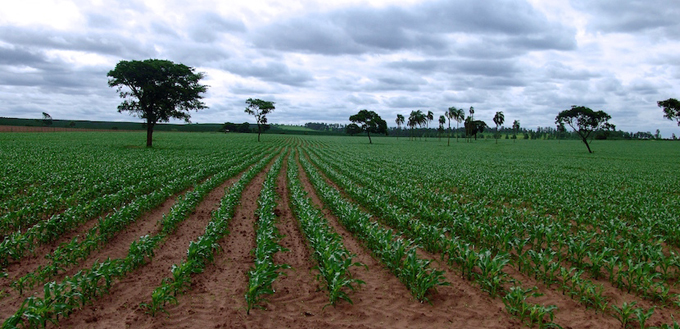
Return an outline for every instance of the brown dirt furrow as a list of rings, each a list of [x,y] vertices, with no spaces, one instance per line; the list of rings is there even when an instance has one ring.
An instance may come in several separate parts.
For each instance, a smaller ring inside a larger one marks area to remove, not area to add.
[[[216,255],[214,263],[208,265],[202,274],[196,275],[192,278],[192,287],[186,294],[178,297],[178,305],[168,305],[166,309],[170,315],[159,315],[154,318],[147,315],[138,314],[133,318],[128,320],[128,325],[135,328],[201,328],[244,327],[246,317],[244,296],[247,285],[247,273],[253,264],[253,257],[251,251],[255,246],[255,235],[254,226],[257,201],[265,176],[266,170],[257,175],[244,191],[241,200],[229,225],[229,234],[220,243],[223,251]]]
[[[541,281],[536,280],[532,277],[520,272],[515,268],[511,266],[506,266],[504,271],[512,277],[522,283],[522,287],[537,287],[539,292],[543,294],[541,297],[528,299],[530,302],[539,304],[544,306],[553,305],[559,308],[553,312],[555,316],[554,322],[566,329],[571,328],[620,328],[620,323],[610,315],[603,314],[592,309],[588,309],[582,304],[575,300],[571,299],[557,290],[556,286],[549,288]]]
[[[227,186],[233,183],[238,178],[231,178],[209,193],[190,216],[180,224],[176,232],[168,237],[164,244],[157,251],[151,262],[143,266],[113,285],[109,294],[102,297],[89,306],[72,315],[67,319],[60,321],[59,327],[116,328],[127,328],[138,319],[148,317],[139,306],[141,302],[150,302],[152,290],[161,285],[162,279],[171,275],[170,270],[172,264],[179,264],[185,259],[189,243],[204,233],[206,227],[211,218],[211,211],[217,208]],[[137,222],[120,235],[115,237],[105,248],[90,257],[85,265],[90,266],[96,259],[113,258],[121,258],[126,256],[131,242],[143,235],[156,232],[160,229],[157,225],[157,220],[171,208],[166,205],[161,209],[152,211],[153,216]]]
[[[50,243],[44,244],[35,248],[34,254],[28,254],[23,258],[9,265],[6,270],[8,274],[8,278],[0,278],[0,289],[3,289],[9,285],[13,278],[20,277],[35,270],[39,266],[48,264],[48,260],[44,256],[52,253],[59,245],[70,242],[75,236],[81,236],[97,224],[97,219],[100,217],[90,219],[72,231],[65,233],[56,240]],[[107,213],[101,216],[107,216],[110,213]]]
[[[546,306],[549,305],[554,305],[559,308],[555,311],[555,323],[562,325],[565,328],[616,328],[620,327],[620,323],[610,315],[604,314],[600,312],[596,312],[592,309],[588,309],[582,304],[564,295],[554,287],[550,288],[546,287],[542,282],[516,270],[514,267],[508,266],[505,272],[515,279],[522,283],[522,287],[532,287],[536,286],[544,295],[538,298],[531,299],[531,302]],[[621,299],[622,292],[611,286],[608,281],[601,282],[605,288],[605,295],[616,305],[621,305]],[[449,266],[444,263],[439,261],[441,255],[434,255],[420,248],[417,252],[418,256],[424,259],[432,260],[440,269]],[[659,309],[649,321],[658,325],[672,322],[670,315],[666,314],[662,315]],[[650,303],[643,301],[630,294],[622,293],[629,298],[622,298],[626,301],[637,300],[640,306],[646,309],[652,306]],[[351,200],[352,198],[347,195],[344,190],[320,172],[325,181],[334,188],[341,192],[343,196]],[[451,282],[451,275],[447,270],[446,277],[447,281]],[[385,222],[378,218],[375,219],[382,224]],[[364,211],[370,212],[362,206],[359,207]],[[479,290],[480,293],[487,294],[483,291]],[[505,308],[501,301],[501,306]],[[465,280],[460,278],[456,277],[460,280]]]
[[[438,327],[455,328],[516,328],[523,326],[505,312],[503,303],[499,300],[493,300],[485,294],[480,294],[478,288],[448,272],[447,279],[452,285],[448,287],[440,287],[435,295],[431,298],[433,304],[421,303],[414,299],[407,288],[363,247],[339,222],[337,218],[327,209],[323,209],[324,213],[335,230],[343,237],[346,248],[357,255],[357,260],[367,265],[370,270],[357,269],[353,271],[356,277],[367,283],[351,295],[354,305],[344,303],[329,312],[330,307],[322,314],[330,327],[401,328],[434,328]],[[300,176],[303,185],[314,203],[320,207],[324,206],[305,174],[301,169]]]
[[[156,231],[157,222],[162,218],[163,214],[168,213],[171,208],[175,203],[178,193],[168,199],[160,206],[146,213],[141,217],[116,236],[105,246],[100,250],[92,253],[87,260],[83,261],[77,266],[53,278],[51,281],[58,281],[63,279],[66,275],[71,276],[82,269],[91,267],[95,260],[103,260],[107,258],[122,258],[126,257],[131,243],[143,235],[150,234]],[[39,296],[42,291],[42,284],[31,291],[21,296],[16,291],[9,287],[10,280],[6,279],[4,280],[0,289],[7,289],[8,295],[4,298],[0,299],[0,318],[4,319],[12,315],[15,310],[17,310],[26,297],[33,294]],[[48,264],[48,259],[35,257],[26,262],[18,263],[21,267],[12,267],[12,271],[9,276],[11,278],[20,277],[35,270],[40,265]],[[69,238],[65,240],[63,238],[58,241],[69,242],[74,236],[80,236],[85,233],[93,226],[97,224],[97,220],[93,219],[88,222],[77,230],[68,234]],[[48,254],[52,252],[56,246],[51,244],[51,249],[45,250],[41,247],[42,255]]]
[[[312,255],[297,221],[294,216],[290,207],[290,202],[286,176],[287,162],[283,163],[282,169],[277,179],[277,193],[280,198],[276,209],[279,232],[284,236],[279,243],[290,251],[274,254],[274,261],[278,264],[289,264],[292,268],[285,271],[286,275],[278,278],[274,283],[273,287],[276,292],[269,298],[269,302],[265,305],[268,311],[255,310],[250,312],[256,314],[267,314],[268,318],[276,318],[277,322],[294,324],[297,318],[314,313],[316,307],[325,305],[328,300],[326,293],[321,291],[315,275],[319,272],[314,269],[315,265],[312,259]],[[268,323],[260,323],[264,326]]]
[[[11,283],[9,278],[15,278],[23,276],[34,271],[40,266],[49,264],[49,260],[43,257],[52,253],[60,244],[68,243],[75,237],[79,237],[83,236],[93,227],[97,225],[99,218],[104,218],[113,212],[107,212],[100,216],[90,219],[80,226],[73,230],[64,234],[54,242],[37,247],[34,254],[24,258],[17,262],[10,265],[7,270],[8,278],[1,278],[0,279],[0,290]],[[134,227],[140,223],[146,224],[149,218],[154,218],[161,219],[163,214],[168,212],[176,200],[178,196],[192,190],[192,187],[171,196],[158,207],[150,211],[143,215],[128,227],[124,232],[137,231]],[[146,233],[140,235],[148,234]]]

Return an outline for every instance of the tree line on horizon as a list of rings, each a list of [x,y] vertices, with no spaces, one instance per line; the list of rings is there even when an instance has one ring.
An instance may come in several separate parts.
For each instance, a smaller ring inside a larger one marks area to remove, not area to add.
[[[208,108],[201,100],[208,87],[199,83],[205,76],[203,72],[196,72],[194,68],[167,60],[149,59],[145,60],[122,60],[107,74],[109,87],[116,87],[120,97],[124,100],[118,107],[118,113],[127,112],[146,120],[147,134],[147,147],[152,147],[152,136],[155,125],[159,122],[168,122],[171,118],[182,119],[189,123],[190,111],[196,111]],[[592,153],[588,141],[593,139],[600,132],[616,132],[615,126],[609,122],[611,116],[603,111],[594,111],[587,107],[574,105],[569,109],[559,112],[555,119],[556,129],[560,134],[566,131],[567,124]],[[486,122],[474,119],[474,107],[470,107],[467,118],[461,109],[451,107],[438,118],[440,137],[444,130],[444,124],[449,123],[448,145],[450,145],[451,131],[450,123],[453,119],[457,124],[464,123],[465,136],[468,142],[489,127]],[[352,123],[345,127],[349,134],[365,132],[372,143],[370,134],[388,134],[387,123],[375,112],[364,109],[348,118]],[[246,102],[245,112],[255,117],[257,124],[258,142],[262,132],[267,129],[267,115],[275,109],[274,102],[250,98]],[[404,122],[410,129],[410,140],[416,139],[414,132],[416,124],[421,130],[425,125],[425,131],[429,131],[429,125],[434,119],[434,114],[431,110],[426,113],[417,110],[411,112],[407,122],[405,117],[399,114],[395,121],[399,129]],[[656,102],[663,110],[665,118],[676,121],[680,127],[680,101],[673,98]],[[494,137],[497,141],[501,134],[499,128],[505,123],[505,117],[502,111],[497,111],[493,118],[496,127]],[[514,120],[512,128],[516,135],[520,128],[519,120]],[[52,123],[52,118],[47,113],[43,113],[43,121]]]

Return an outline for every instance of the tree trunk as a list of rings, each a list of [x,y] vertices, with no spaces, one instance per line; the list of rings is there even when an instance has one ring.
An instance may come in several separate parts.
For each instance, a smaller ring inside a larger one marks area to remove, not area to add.
[[[458,127],[459,129],[459,125],[457,122],[456,135],[456,142],[458,142],[459,137],[457,133]]]
[[[583,138],[582,140],[585,144],[589,152],[589,153],[593,153],[590,148],[586,138]]]
[[[450,119],[449,121],[449,132],[447,140],[447,146],[450,146],[450,142],[451,132]]]
[[[260,124],[258,124],[258,142],[260,142],[260,138],[261,130]]]
[[[370,132],[368,130],[367,133],[369,140],[369,144],[372,144],[372,141],[370,136]]]
[[[153,130],[155,123],[148,121],[147,122],[147,138],[146,147],[151,148],[152,146],[152,140]]]

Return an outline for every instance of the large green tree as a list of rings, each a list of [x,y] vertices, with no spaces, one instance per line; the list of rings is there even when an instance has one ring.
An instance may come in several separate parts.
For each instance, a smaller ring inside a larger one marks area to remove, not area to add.
[[[493,118],[493,121],[496,125],[496,144],[500,135],[500,134],[498,130],[499,125],[502,125],[504,122],[504,115],[502,111],[497,111],[499,112],[496,112]]]
[[[573,105],[570,109],[560,112],[555,119],[555,124],[560,125],[567,124],[581,137],[582,141],[586,146],[590,154],[593,153],[588,143],[588,139],[592,134],[592,132],[603,129],[606,130],[614,129],[614,126],[607,121],[611,119],[610,115],[603,111],[594,111],[587,107]]]
[[[474,120],[472,115],[466,118],[464,123],[465,131],[467,138],[468,142],[471,142],[471,138],[473,137],[477,140],[477,134],[483,132],[488,126],[484,121],[480,120]],[[471,112],[474,113],[474,110]]]
[[[205,74],[195,72],[194,68],[181,64],[177,64],[168,60],[149,59],[141,61],[136,60],[128,61],[122,60],[107,74],[109,78],[108,83],[110,87],[116,87],[120,97],[125,100],[118,106],[118,113],[126,111],[141,118],[146,120],[147,134],[147,147],[152,147],[152,136],[155,125],[159,122],[168,122],[171,118],[182,119],[190,123],[190,110],[198,110],[207,108],[202,101],[202,94],[206,92],[207,86],[199,83]]]
[[[360,111],[356,114],[349,117],[349,120],[360,127],[362,131],[366,131],[369,139],[369,144],[373,144],[370,135],[371,132],[376,133],[387,133],[387,125],[385,121],[375,112],[364,109]]]
[[[657,103],[659,107],[663,108],[664,117],[668,119],[677,121],[678,126],[680,126],[680,101],[674,98],[670,98],[663,101],[658,101]]]
[[[258,142],[260,142],[260,137],[261,133],[265,128],[266,123],[267,125],[267,119],[266,115],[270,113],[275,109],[274,102],[267,101],[256,99],[249,98],[245,103],[248,105],[245,109],[245,113],[255,116],[258,127]]]

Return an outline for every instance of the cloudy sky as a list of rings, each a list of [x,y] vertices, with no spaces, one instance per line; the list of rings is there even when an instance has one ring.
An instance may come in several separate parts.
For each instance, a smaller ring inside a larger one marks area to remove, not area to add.
[[[475,108],[475,117],[491,123],[495,111],[504,111],[507,126],[518,119],[523,127],[554,126],[555,114],[576,104],[608,112],[617,128],[626,131],[653,131],[660,128],[662,136],[680,135],[677,124],[664,118],[655,101],[680,96],[680,2],[664,0],[508,0],[486,1],[450,0],[327,0],[275,1],[271,0],[113,1],[22,0],[4,3],[0,12],[0,116],[38,118],[45,111],[57,119],[140,121],[115,109],[121,101],[114,89],[108,87],[106,74],[119,60],[167,59],[189,65],[206,74],[205,84],[210,86],[204,100],[210,109],[192,113],[193,123],[254,121],[243,112],[245,100],[252,97],[276,102],[276,111],[268,116],[271,123],[303,124],[310,121],[348,124],[348,116],[364,108],[378,112],[392,127],[397,114],[407,115],[413,110],[433,111],[439,117],[448,107]]]

